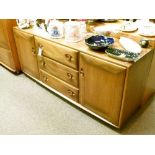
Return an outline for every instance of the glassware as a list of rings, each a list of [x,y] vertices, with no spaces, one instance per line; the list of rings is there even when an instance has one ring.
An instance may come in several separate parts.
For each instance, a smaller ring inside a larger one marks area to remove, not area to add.
[[[67,22],[65,24],[65,40],[68,42],[76,42],[81,41],[84,37],[86,31],[86,27],[85,22],[71,21]]]

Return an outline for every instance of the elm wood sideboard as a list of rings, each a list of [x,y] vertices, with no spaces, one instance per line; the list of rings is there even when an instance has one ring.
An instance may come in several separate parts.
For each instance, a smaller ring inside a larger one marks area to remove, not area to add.
[[[79,107],[106,122],[118,128],[120,128],[126,121],[141,105],[149,73],[154,52],[151,47],[143,50],[138,61],[134,62],[126,62],[111,58],[103,52],[98,53],[90,50],[83,41],[76,43],[68,43],[63,39],[51,39],[48,35],[32,29],[21,30],[14,26],[14,34],[21,64],[23,72],[46,87],[57,93]],[[116,37],[114,46],[120,46]]]
[[[14,40],[13,31],[13,27],[16,26],[16,20],[12,19],[0,19],[0,64],[1,64],[10,70],[14,72],[17,72],[17,74],[20,70],[20,65],[16,48],[16,45]]]

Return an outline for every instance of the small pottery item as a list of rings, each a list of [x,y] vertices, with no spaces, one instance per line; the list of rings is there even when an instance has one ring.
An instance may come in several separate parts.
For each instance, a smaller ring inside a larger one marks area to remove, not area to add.
[[[149,41],[144,39],[141,39],[140,42],[141,47],[143,48],[147,48],[149,44]]]
[[[94,36],[90,36],[90,37],[85,39],[85,43],[87,44],[90,49],[97,50],[102,50],[100,49],[104,50],[109,46],[113,44],[114,43],[114,39],[112,38],[107,37],[102,35],[92,35]]]
[[[50,22],[47,28],[48,33],[49,33],[52,38],[62,38],[63,37],[64,29],[63,23],[57,20],[54,20],[50,21]]]
[[[27,19],[16,19],[17,24],[20,29],[26,29],[30,27],[29,20]]]

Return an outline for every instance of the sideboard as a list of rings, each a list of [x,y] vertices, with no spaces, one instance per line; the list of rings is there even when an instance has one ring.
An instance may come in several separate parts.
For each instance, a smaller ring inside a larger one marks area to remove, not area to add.
[[[152,64],[154,60],[154,44],[150,42],[150,46],[147,48],[143,48],[139,60],[135,62],[127,62],[118,60],[110,57],[104,52],[95,52],[91,50],[85,45],[84,40],[77,43],[69,43],[63,39],[52,39],[45,33],[41,32],[38,30],[30,29],[22,30],[14,26],[13,30],[22,71],[36,81],[51,90],[58,94],[83,110],[108,123],[115,127],[120,128],[127,120],[132,115],[153,95],[155,87],[152,92],[151,90],[146,98],[145,92],[149,84],[149,80],[153,78],[150,72],[152,72]],[[138,42],[142,37],[132,36],[126,36]],[[118,36],[116,36],[114,46],[118,47],[120,45],[118,41]]]

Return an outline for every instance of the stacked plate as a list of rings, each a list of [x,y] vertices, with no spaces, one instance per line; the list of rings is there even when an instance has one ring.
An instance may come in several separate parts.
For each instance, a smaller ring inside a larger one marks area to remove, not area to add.
[[[146,24],[140,27],[138,33],[143,36],[150,37],[151,37],[155,36],[155,24],[151,23],[147,23],[149,24]]]
[[[120,37],[119,41],[121,45],[124,49],[125,50],[114,48],[109,48],[105,51],[108,55],[117,59],[120,59],[126,61],[137,61],[142,50],[139,44],[131,39],[123,37]]]

